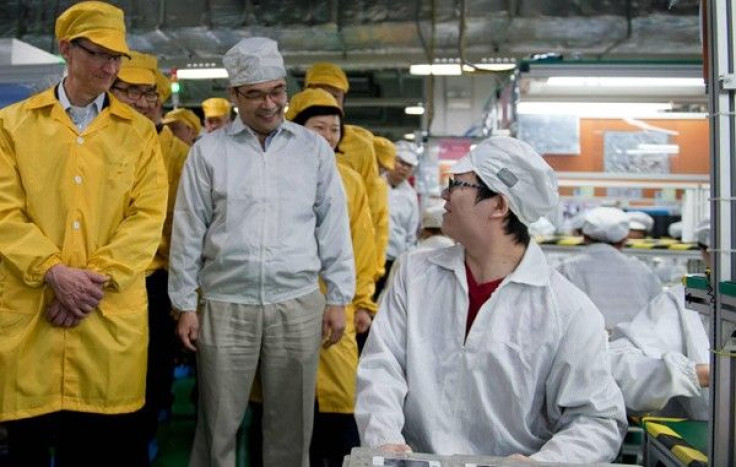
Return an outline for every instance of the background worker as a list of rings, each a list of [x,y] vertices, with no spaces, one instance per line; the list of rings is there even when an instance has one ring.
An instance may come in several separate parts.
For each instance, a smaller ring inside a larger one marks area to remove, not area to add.
[[[629,232],[628,239],[643,239],[650,236],[654,226],[654,219],[647,213],[640,211],[628,211],[626,214],[629,220]]]
[[[338,159],[346,164],[360,174],[363,180],[367,194],[376,237],[376,270],[375,281],[385,274],[384,268],[389,228],[388,198],[382,189],[377,166],[373,141],[374,135],[366,129],[355,125],[343,123],[343,134],[337,151]],[[344,104],[349,88],[349,84],[346,74],[335,64],[324,62],[314,63],[307,71],[304,84],[305,88],[321,88],[333,96],[344,111]]]
[[[596,207],[585,214],[582,229],[586,245],[581,253],[557,265],[558,271],[581,290],[587,294],[603,315],[609,332],[619,323],[629,321],[656,296],[660,294],[662,289],[660,281],[650,268],[636,258],[623,254],[621,250],[628,236],[629,220],[625,213],[619,209],[608,207]]]
[[[232,105],[230,101],[226,99],[217,97],[205,99],[201,104],[204,115],[205,133],[210,133],[229,124],[231,119],[231,111]]]
[[[391,452],[417,451],[445,455],[456,454],[527,457],[542,462],[589,463],[613,460],[619,449],[627,422],[621,394],[609,370],[603,320],[589,299],[549,266],[540,247],[530,238],[526,226],[557,206],[557,180],[553,171],[529,145],[511,137],[492,137],[480,143],[450,169],[454,176],[444,193],[445,211],[442,230],[460,244],[453,247],[412,252],[404,256],[394,279],[388,286],[359,363],[355,413],[363,445]]]
[[[97,465],[122,466],[147,465],[146,441],[140,430],[140,411],[144,400],[148,331],[147,326],[145,272],[159,243],[166,210],[166,173],[153,123],[107,92],[115,80],[124,57],[130,55],[125,39],[124,12],[108,3],[78,2],[56,18],[55,35],[68,72],[60,84],[0,111],[0,246],[3,305],[0,310],[0,422],[7,424],[10,466],[50,466],[50,446],[54,447],[54,464],[59,467]]]
[[[351,304],[346,307],[346,328],[342,340],[328,349],[321,349],[316,391],[317,401],[311,447],[311,466],[341,467],[345,456],[349,454],[352,448],[361,445],[354,417],[355,381],[358,359],[356,329],[366,332],[378,307],[371,301],[374,289],[375,257],[375,245],[372,222],[362,179],[358,173],[338,161],[337,165],[346,193],[356,273],[356,293]],[[291,97],[286,118],[321,135],[334,151],[338,146],[341,136],[343,111],[332,96],[322,89],[309,88]]]
[[[153,260],[146,270],[146,288],[147,292],[149,337],[146,379],[146,403],[142,412],[143,419],[142,430],[149,443],[150,459],[154,458],[157,451],[155,440],[160,412],[171,405],[174,363],[176,349],[175,324],[168,292],[168,263],[174,207],[179,180],[189,150],[188,146],[174,136],[170,129],[159,122],[156,126],[166,170],[168,185],[167,211],[160,243]],[[162,94],[158,91],[157,80],[158,64],[155,56],[132,51],[130,60],[124,61],[111,90],[116,97],[156,123],[160,116]]]
[[[223,62],[229,76],[229,96],[237,105],[239,118],[224,128],[196,142],[190,152],[178,191],[172,239],[169,293],[179,314],[178,335],[186,347],[196,352],[199,387],[198,419],[190,465],[235,465],[235,438],[245,413],[252,384],[258,370],[263,390],[263,463],[267,466],[308,466],[320,345],[331,346],[340,341],[345,328],[345,306],[354,300],[355,273],[345,197],[332,151],[323,138],[299,125],[282,120],[286,102],[286,70],[275,42],[264,37],[244,38],[224,55]],[[326,297],[320,293],[318,279],[326,284]],[[198,289],[203,297],[199,306]]]
[[[193,145],[201,131],[201,123],[198,116],[194,112],[189,109],[183,108],[177,108],[166,113],[162,121],[162,123],[169,127],[174,135],[189,146]]]
[[[709,393],[710,365],[710,345],[707,319],[698,312],[685,308],[685,287],[680,284],[659,294],[629,322],[621,323],[615,327],[609,347],[609,353],[613,375],[622,390],[627,409],[636,413],[653,413],[667,417],[683,417],[696,420],[708,420],[710,413]],[[710,222],[706,218],[695,230],[698,246],[706,266],[710,266]]]

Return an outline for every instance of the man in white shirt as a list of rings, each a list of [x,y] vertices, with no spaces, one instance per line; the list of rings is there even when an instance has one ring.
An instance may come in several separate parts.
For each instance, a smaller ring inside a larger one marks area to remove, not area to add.
[[[321,342],[327,347],[339,341],[345,328],[345,305],[353,301],[355,276],[345,197],[332,151],[323,138],[299,125],[284,121],[283,110],[287,101],[284,63],[274,41],[259,37],[243,39],[222,58],[229,75],[229,93],[239,110],[239,117],[229,125],[198,140],[191,149],[178,190],[171,244],[169,290],[174,308],[180,311],[178,333],[185,346],[197,352],[199,378],[199,414],[190,466],[235,465],[235,438],[247,406],[250,390],[258,367],[263,391],[263,460],[267,466],[308,466],[316,375]],[[326,304],[317,284],[320,276],[326,285]],[[198,288],[203,299],[198,310]]]
[[[443,231],[460,244],[447,248],[412,252],[404,257],[394,280],[389,284],[358,367],[356,418],[363,445],[393,451],[420,451],[443,455],[458,454],[527,457],[540,461],[589,463],[613,460],[619,449],[626,426],[623,398],[609,370],[603,319],[589,299],[548,265],[539,246],[530,237],[526,226],[557,206],[557,181],[554,172],[530,146],[511,137],[491,137],[480,144],[450,169],[455,174],[443,196],[446,202]]]
[[[619,323],[629,321],[645,306],[662,291],[660,280],[649,267],[636,258],[628,256],[621,252],[629,232],[629,219],[625,213],[619,209],[610,207],[597,207],[587,212],[584,217],[582,229],[586,245],[581,253],[563,262],[557,266],[558,271],[581,290],[587,294],[604,316],[606,327],[609,331]]]

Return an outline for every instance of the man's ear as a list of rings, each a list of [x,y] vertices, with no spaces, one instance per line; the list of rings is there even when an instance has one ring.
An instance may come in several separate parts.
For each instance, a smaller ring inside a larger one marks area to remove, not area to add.
[[[63,39],[59,41],[59,50],[60,56],[61,54],[64,59],[64,60],[68,62],[71,55],[71,51],[72,45],[70,41],[66,39]]]
[[[489,199],[492,201],[493,205],[490,215],[491,218],[505,218],[509,214],[510,210],[510,206],[508,200],[505,196],[499,194]]]

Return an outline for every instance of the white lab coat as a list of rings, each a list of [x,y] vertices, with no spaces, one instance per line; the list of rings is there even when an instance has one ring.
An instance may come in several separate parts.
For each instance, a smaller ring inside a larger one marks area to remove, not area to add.
[[[181,177],[175,208],[170,256],[169,292],[174,308],[181,310],[196,310],[198,288],[207,300],[251,305],[278,303],[305,295],[318,289],[318,276],[322,277],[327,287],[327,304],[344,305],[352,301],[355,289],[355,271],[345,196],[333,153],[323,138],[299,125],[285,121],[268,142],[267,149],[263,150],[257,138],[238,118],[227,126],[200,139],[192,147]]]
[[[649,267],[636,258],[625,255],[610,245],[602,243],[594,243],[585,247],[583,252],[559,264],[556,269],[581,290],[586,293],[603,315],[607,329],[612,329],[616,324],[630,320],[655,297],[662,292],[661,283]]]
[[[620,324],[614,330],[613,340],[610,344],[610,355],[613,374],[623,393],[627,408],[636,412],[659,411],[659,415],[705,420],[709,417],[709,391],[700,387],[695,370],[695,363],[709,363],[709,351],[710,345],[703,319],[699,313],[685,308],[683,286],[679,285],[659,295],[630,322]]]
[[[406,255],[382,302],[359,363],[355,414],[363,446],[374,446],[405,442],[418,452],[504,456],[520,453],[541,461],[578,462],[610,461],[617,455],[627,425],[622,395],[610,372],[603,319],[589,299],[546,264],[542,250],[532,241],[517,269],[507,277],[481,309],[465,341],[468,295],[463,246],[413,252]]]
[[[416,191],[411,186],[406,180],[396,187],[389,186],[389,242],[386,255],[388,260],[394,260],[410,248],[415,245],[420,221],[419,209]]]

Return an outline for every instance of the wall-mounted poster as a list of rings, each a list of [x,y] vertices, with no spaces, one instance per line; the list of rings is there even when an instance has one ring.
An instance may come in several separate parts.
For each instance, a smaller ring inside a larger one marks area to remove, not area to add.
[[[666,132],[650,131],[638,131],[634,132],[616,131],[605,131],[604,136],[604,171],[610,173],[655,174],[670,174],[670,165],[669,160],[670,156],[679,152],[679,146],[669,143],[669,136]]]
[[[518,118],[519,127],[518,138],[526,142],[536,149],[541,154],[570,155],[580,155],[580,126],[579,117],[575,115],[552,115],[530,114],[520,114]]]

